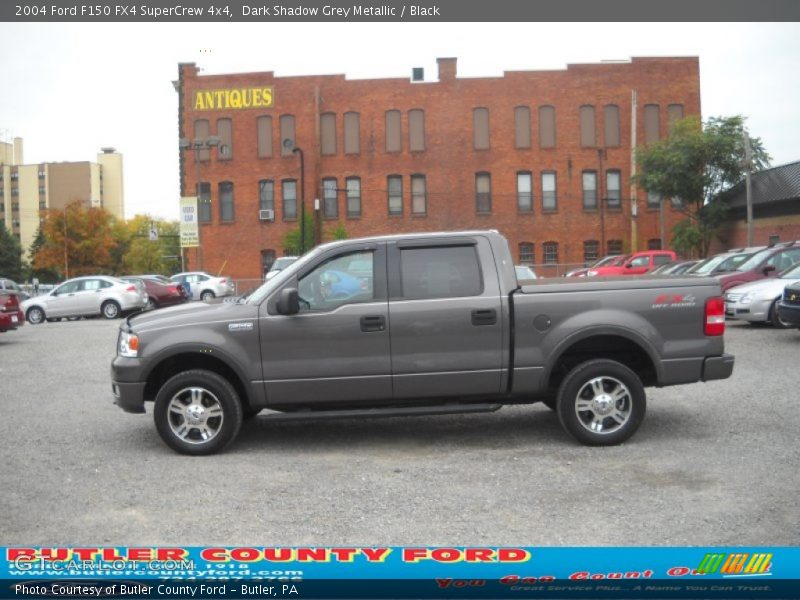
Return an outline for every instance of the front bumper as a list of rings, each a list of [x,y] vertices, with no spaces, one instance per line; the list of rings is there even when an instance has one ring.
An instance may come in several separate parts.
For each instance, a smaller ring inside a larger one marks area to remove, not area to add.
[[[144,413],[144,392],[146,383],[138,380],[138,376],[141,371],[141,364],[139,359],[116,356],[112,362],[111,367],[111,374],[113,402],[123,410],[130,413]]]
[[[772,301],[757,300],[746,304],[738,302],[725,302],[725,317],[752,322],[767,322],[769,315],[769,311]]]
[[[793,326],[800,328],[800,306],[796,305],[785,304],[783,301],[779,301],[777,306],[778,314],[781,320]]]
[[[704,360],[702,376],[702,381],[708,381],[728,378],[732,375],[735,359],[734,355],[728,354],[723,354],[722,356],[708,357]]]

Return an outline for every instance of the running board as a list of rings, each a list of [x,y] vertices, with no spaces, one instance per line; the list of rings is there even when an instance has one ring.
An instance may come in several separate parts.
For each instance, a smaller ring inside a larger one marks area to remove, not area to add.
[[[392,417],[476,413],[493,412],[502,408],[503,404],[449,404],[442,406],[420,406],[360,409],[315,411],[311,410],[292,412],[262,411],[259,415],[259,419],[283,421],[298,420],[375,417]]]

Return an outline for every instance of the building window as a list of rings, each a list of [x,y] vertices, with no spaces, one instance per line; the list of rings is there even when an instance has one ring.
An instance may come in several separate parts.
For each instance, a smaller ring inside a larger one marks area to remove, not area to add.
[[[220,219],[223,222],[229,222],[234,220],[234,186],[232,182],[220,182],[219,187]]]
[[[265,158],[272,157],[273,153],[272,146],[272,116],[261,116],[257,118],[257,156],[260,158]]]
[[[217,131],[217,135],[220,139],[220,144],[218,150],[218,155],[220,160],[227,160],[232,159],[233,155],[232,124],[232,120],[229,118],[219,118],[216,123]]]
[[[326,178],[322,180],[323,186],[323,216],[326,218],[338,218],[338,184],[336,178]]]
[[[281,144],[281,156],[290,156],[294,153],[292,151],[296,144],[295,133],[295,117],[292,115],[281,115],[279,121]],[[287,139],[292,143],[285,144]]]
[[[661,250],[662,248],[662,240],[659,238],[652,238],[654,239],[649,239],[647,244],[648,250]]]
[[[676,121],[682,119],[684,116],[684,106],[681,104],[669,104],[667,109],[668,115],[668,125],[670,129],[671,129]]]
[[[46,190],[44,186],[39,186],[38,191],[39,195],[42,196],[46,194]]]
[[[532,174],[529,172],[519,172],[517,175],[517,196],[518,212],[533,212],[532,182]]]
[[[623,245],[621,240],[607,240],[607,255],[621,255],[623,250]]]
[[[401,122],[401,114],[399,110],[390,110],[385,112],[385,146],[386,152],[400,152],[402,149]]]
[[[388,211],[389,215],[403,215],[402,181],[402,176],[392,175],[387,178],[388,198]]]
[[[210,136],[210,122],[206,119],[198,119],[194,121],[194,142],[205,144],[205,142]],[[210,150],[207,146],[203,145],[201,146],[195,146],[195,161],[208,161],[210,158]]]
[[[14,196],[18,196],[18,188],[12,188],[11,191],[12,198]]]
[[[616,105],[606,105],[604,108],[604,143],[605,147],[616,147],[620,146],[620,120],[619,107]]]
[[[557,199],[556,176],[556,172],[542,172],[541,176],[542,184],[542,210],[548,212],[552,212],[557,210]]]
[[[583,242],[584,263],[594,263],[598,259],[599,247],[599,242],[596,240],[587,240]]]
[[[42,179],[45,178],[45,171],[41,167],[38,171],[38,178]],[[102,171],[101,173],[101,178],[102,176]]]
[[[655,104],[648,104],[644,106],[645,143],[649,144],[660,139],[660,112],[659,105]]]
[[[661,196],[659,193],[653,192],[648,191],[647,196],[647,208],[656,210],[660,208],[661,202]]]
[[[543,245],[543,259],[545,264],[558,264],[559,259],[558,254],[558,242],[545,242]]]
[[[554,148],[556,144],[555,109],[553,106],[545,105],[547,106],[540,106],[538,110],[539,116],[539,135],[541,148]]]
[[[619,170],[608,170],[606,174],[606,196],[608,208],[615,209],[621,209],[621,174]]]
[[[534,260],[534,244],[529,242],[523,242],[519,244],[519,262],[523,264],[533,264]]]
[[[276,259],[276,251],[273,249],[261,249],[262,277],[266,277],[266,275],[269,271],[274,263]]]
[[[595,107],[591,105],[585,105],[580,107],[580,139],[582,147],[592,147],[596,146],[595,109]]]
[[[336,155],[336,118],[334,113],[323,113],[320,117],[320,150],[322,155]]]
[[[424,111],[420,109],[409,110],[408,116],[409,120],[409,147],[411,152],[421,152],[425,150],[425,138],[424,115]]]
[[[13,202],[12,205],[12,212],[19,212],[19,210],[20,206],[18,202]]]
[[[47,204],[45,200],[40,200],[39,203],[39,208],[40,210],[44,210],[47,209]]]
[[[492,209],[491,202],[491,176],[487,173],[477,173],[475,177],[476,207],[476,214],[490,214]]]
[[[583,202],[583,210],[597,210],[597,173],[594,171],[583,171],[582,176]]]
[[[488,108],[481,107],[473,109],[473,142],[475,150],[488,150],[490,146],[489,117],[489,112]]]
[[[427,206],[426,177],[423,175],[411,175],[411,182],[412,206],[412,214],[419,215],[423,215],[427,214]]]
[[[211,222],[212,218],[211,199],[211,184],[207,182],[200,182],[198,186],[198,222],[205,223]]]
[[[683,209],[684,205],[684,204],[683,200],[679,197],[674,197],[670,199],[671,206],[673,210],[679,210]]]
[[[344,153],[352,155],[360,153],[360,115],[356,112],[348,112],[344,114]]]
[[[271,180],[259,180],[259,206],[260,210],[275,210],[274,193],[274,182]]]
[[[531,148],[531,132],[530,109],[528,106],[519,106],[514,109],[515,125],[515,147],[519,149]]]
[[[779,243],[780,241],[780,235],[778,234],[774,234],[769,236],[768,241],[768,246],[772,246]],[[0,208],[1,211],[3,209],[1,208]],[[1,204],[0,207],[2,206]]]
[[[347,217],[360,217],[362,209],[361,202],[361,180],[357,177],[350,177],[346,179],[346,197],[347,205],[346,207]]]
[[[282,181],[283,220],[293,220],[297,219],[297,184],[296,180],[291,179]]]

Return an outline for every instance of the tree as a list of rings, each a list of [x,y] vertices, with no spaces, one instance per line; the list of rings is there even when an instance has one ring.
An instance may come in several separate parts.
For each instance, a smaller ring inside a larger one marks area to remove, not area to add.
[[[345,227],[343,223],[339,222],[336,228],[329,231],[328,235],[331,240],[345,240],[349,237]]]
[[[33,257],[33,270],[48,269],[60,274],[61,278],[66,278],[89,274],[109,274],[114,272],[114,257],[112,253],[117,244],[114,234],[114,217],[102,208],[86,207],[82,202],[74,202],[62,210],[49,210],[41,227],[43,242]]]
[[[283,240],[283,246],[284,250],[287,255],[295,255],[300,256],[315,246],[314,239],[314,223],[311,215],[306,214],[303,221],[304,233],[304,243],[301,248],[301,243],[300,226],[286,233]]]
[[[29,266],[30,279],[37,278],[43,283],[55,283],[59,281],[61,273],[56,270],[48,268],[36,268],[34,265]],[[45,244],[45,239],[43,234],[42,225],[40,224],[35,237],[31,245],[30,252],[30,256],[34,257]]]
[[[22,280],[22,272],[23,270],[21,245],[17,237],[10,232],[4,224],[0,224],[0,274],[13,280]]]
[[[157,221],[146,215],[138,215],[124,224],[124,232],[120,233],[118,240],[126,247],[122,258],[119,272],[128,274],[135,273],[143,274],[148,273],[173,273],[179,271],[180,252],[177,222]],[[158,235],[158,240],[150,240],[151,225],[155,225]]]
[[[686,219],[674,227],[672,245],[679,251],[688,254],[695,249],[702,256],[706,255],[714,233],[725,218],[726,207],[716,199],[720,192],[739,182],[745,174],[744,148],[745,118],[738,115],[731,117],[713,117],[702,123],[698,117],[688,117],[675,122],[669,137],[636,151],[636,160],[639,172],[632,180],[647,191],[658,193],[664,198],[680,199],[680,208]],[[750,138],[752,153],[752,170],[759,170],[768,166],[770,158],[759,138]]]

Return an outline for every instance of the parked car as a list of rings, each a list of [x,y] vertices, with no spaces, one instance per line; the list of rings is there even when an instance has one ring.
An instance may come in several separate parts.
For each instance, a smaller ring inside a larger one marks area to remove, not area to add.
[[[148,298],[147,305],[147,309],[153,309],[180,304],[189,301],[189,295],[185,289],[181,284],[170,281],[162,276],[144,275],[122,277],[121,279],[133,283],[141,283],[144,287],[147,293]]]
[[[598,260],[591,265],[583,268],[573,270],[566,273],[564,277],[585,277],[590,270],[606,266],[621,266],[627,259],[630,255],[624,254],[618,255],[608,255]]]
[[[699,260],[690,260],[686,261],[679,261],[665,264],[657,267],[648,273],[648,275],[673,276],[681,275],[699,263]]]
[[[24,323],[24,314],[21,310],[19,296],[13,291],[4,289],[0,291],[0,333],[16,329]]]
[[[732,249],[715,255],[701,261],[686,272],[687,275],[698,276],[711,276],[721,273],[734,271],[741,264],[750,258],[757,252],[764,249],[764,245],[758,247],[742,248]]]
[[[294,256],[284,256],[276,259],[267,273],[265,279],[270,279],[276,275],[281,271],[296,261],[300,257]]]
[[[116,318],[127,312],[143,309],[147,304],[147,294],[143,287],[114,277],[100,275],[74,278],[63,283],[50,292],[24,301],[21,306],[29,323],[35,325],[51,319],[101,315],[108,319]]]
[[[537,279],[537,276],[534,270],[530,267],[526,265],[515,265],[515,271],[518,283],[523,284],[528,281]]]
[[[677,261],[677,256],[675,252],[670,250],[649,250],[634,253],[627,258],[621,265],[617,266],[608,265],[589,269],[586,274],[587,277],[604,276],[633,275],[641,275],[646,273],[660,265]]]
[[[769,277],[775,277],[781,272],[800,261],[800,245],[795,245],[795,242],[787,242],[774,245],[755,253],[748,259],[742,263],[733,271],[715,275],[720,282],[723,292],[735,286]]]
[[[773,278],[772,277],[736,286],[728,290],[725,294],[725,307],[726,317],[747,321],[751,323],[764,323],[769,322],[776,327],[782,328],[788,326],[781,320],[778,310],[778,304],[782,297],[786,286],[800,281],[800,263],[798,263]]]
[[[232,296],[235,292],[235,287],[232,280],[226,277],[216,277],[204,272],[186,272],[173,275],[169,281],[182,284],[190,293],[192,299],[206,301],[218,297]]]
[[[0,277],[0,293],[7,291],[14,292],[17,296],[19,301],[21,302],[31,297],[30,295],[20,288],[20,286],[12,280],[7,278]]]
[[[780,321],[784,326],[788,326],[800,328],[800,282],[795,282],[785,287],[782,298],[777,304],[777,308]]]

